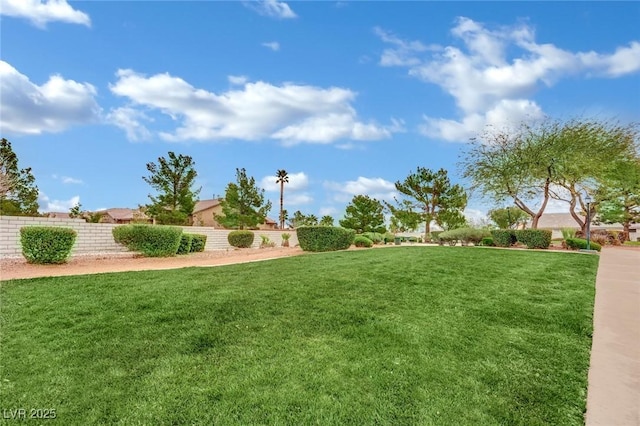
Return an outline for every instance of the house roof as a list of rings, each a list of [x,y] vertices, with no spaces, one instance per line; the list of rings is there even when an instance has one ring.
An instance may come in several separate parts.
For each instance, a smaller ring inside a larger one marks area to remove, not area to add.
[[[266,217],[264,223],[267,224],[277,224],[277,222],[275,220],[268,217]]]
[[[212,199],[202,200],[197,201],[194,207],[193,213],[195,213],[211,208],[218,206],[221,202],[221,199],[217,198],[216,199]]]
[[[144,213],[137,209],[123,208],[110,208],[108,209],[99,211],[99,213],[103,213],[117,220],[133,220],[135,214],[139,218],[145,219],[149,218]]]

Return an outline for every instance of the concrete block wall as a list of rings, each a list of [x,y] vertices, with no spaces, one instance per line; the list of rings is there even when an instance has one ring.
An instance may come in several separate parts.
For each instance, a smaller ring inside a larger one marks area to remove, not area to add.
[[[124,253],[128,250],[115,242],[112,233],[113,228],[121,225],[102,223],[88,223],[81,219],[46,218],[42,217],[28,217],[0,216],[0,258],[9,258],[22,257],[22,253],[20,241],[20,228],[27,226],[55,226],[71,228],[77,232],[76,242],[72,251],[71,255]],[[205,251],[223,250],[233,248],[228,244],[227,237],[230,230],[218,229],[209,227],[186,226],[182,227],[184,232],[207,235],[207,241]],[[279,247],[282,242],[281,236],[283,232],[290,233],[290,246],[294,248],[298,243],[295,231],[265,230],[255,230],[254,248],[259,248],[261,241],[260,235],[265,235]]]

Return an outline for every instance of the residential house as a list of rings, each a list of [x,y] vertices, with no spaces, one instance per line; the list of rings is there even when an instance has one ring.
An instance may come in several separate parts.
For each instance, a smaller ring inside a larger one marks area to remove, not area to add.
[[[538,222],[538,229],[548,229],[552,230],[552,238],[562,238],[562,229],[569,228],[579,230],[579,225],[571,215],[570,213],[544,213],[540,218]],[[623,231],[623,225],[618,223],[612,224],[606,224],[602,223],[596,224],[592,223],[589,228],[592,230],[602,230]],[[637,230],[640,229],[640,224],[632,224],[630,231],[630,239],[634,241],[638,240],[640,232]],[[527,225],[528,229],[530,226],[530,221]]]
[[[204,226],[218,228],[224,228],[214,219],[214,214],[219,215],[223,214],[221,203],[223,199],[221,198],[216,198],[212,199],[202,200],[197,201],[194,207],[193,213],[190,218],[190,224],[193,226]],[[269,230],[278,229],[278,225],[276,221],[270,218],[266,218],[264,223],[258,226],[258,229],[265,230]]]
[[[93,213],[102,213],[101,223],[125,224],[136,223],[153,223],[152,219],[139,209],[121,208],[110,208],[105,210],[101,210]]]

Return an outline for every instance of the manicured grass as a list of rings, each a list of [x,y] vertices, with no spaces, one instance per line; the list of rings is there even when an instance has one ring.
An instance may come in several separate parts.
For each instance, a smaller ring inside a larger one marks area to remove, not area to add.
[[[397,247],[381,249],[326,253],[234,266],[37,279],[1,282],[1,408],[55,408],[59,424],[152,424],[355,424],[462,424],[579,425],[583,423],[592,323],[592,314],[597,257],[577,254],[461,247]]]

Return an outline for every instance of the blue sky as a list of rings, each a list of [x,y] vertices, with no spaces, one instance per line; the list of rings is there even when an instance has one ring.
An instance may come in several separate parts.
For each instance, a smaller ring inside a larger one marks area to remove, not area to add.
[[[40,211],[66,211],[79,201],[86,210],[146,204],[151,189],[143,180],[147,164],[170,151],[194,157],[202,199],[224,194],[225,185],[235,180],[235,168],[242,167],[262,185],[274,205],[269,216],[277,218],[279,194],[274,175],[279,168],[289,171],[291,181],[285,188],[285,209],[339,219],[352,196],[362,194],[389,201],[396,195],[393,183],[420,167],[448,169],[453,181],[462,183],[456,163],[468,140],[489,124],[503,126],[548,115],[557,118],[592,116],[628,122],[640,118],[640,2],[293,2],[143,1],[47,3],[36,0],[0,0],[1,50],[0,134],[11,141],[22,167],[32,167],[40,192]],[[473,196],[467,214],[475,219],[494,206]]]

